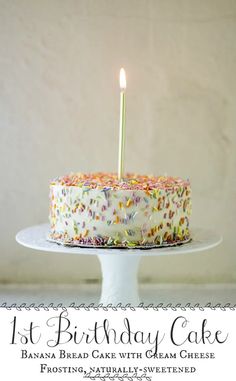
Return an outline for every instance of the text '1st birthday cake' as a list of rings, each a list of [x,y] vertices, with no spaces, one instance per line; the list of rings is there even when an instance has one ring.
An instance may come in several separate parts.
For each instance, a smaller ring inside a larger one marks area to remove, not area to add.
[[[138,247],[157,247],[181,244],[190,241],[189,218],[191,214],[191,189],[189,181],[176,177],[163,177],[145,176],[130,174],[125,175],[124,179],[119,181],[116,174],[104,173],[85,174],[78,173],[60,177],[50,183],[50,230],[48,239],[61,244],[74,246],[117,247],[131,248]]]

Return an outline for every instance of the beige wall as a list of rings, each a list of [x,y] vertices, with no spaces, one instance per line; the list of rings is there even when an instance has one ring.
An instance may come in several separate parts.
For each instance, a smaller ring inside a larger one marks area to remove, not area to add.
[[[191,178],[193,192],[193,210],[192,225],[215,228],[224,235],[224,243],[218,248],[202,254],[176,257],[145,259],[139,276],[144,280],[178,282],[236,282],[235,222],[236,208],[235,150],[236,112],[236,0],[133,0],[129,1],[81,0],[0,0],[0,147],[1,151],[0,170],[1,176],[0,199],[1,207],[0,230],[0,282],[38,282],[42,281],[67,282],[97,279],[100,275],[98,259],[35,252],[21,247],[14,242],[15,233],[26,226],[47,221],[48,211],[48,183],[52,177],[72,171],[115,171],[117,167],[118,120],[119,106],[118,72],[121,65],[126,68],[128,79],[127,101],[128,105],[126,170],[143,173],[170,174]]]

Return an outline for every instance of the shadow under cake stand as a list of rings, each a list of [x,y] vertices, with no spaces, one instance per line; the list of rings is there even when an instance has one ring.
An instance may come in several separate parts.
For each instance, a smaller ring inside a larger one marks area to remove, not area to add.
[[[197,253],[214,247],[220,244],[222,240],[222,236],[211,230],[200,228],[191,229],[191,241],[182,245],[166,247],[143,249],[134,248],[130,249],[113,248],[73,247],[61,245],[46,240],[49,229],[49,224],[41,224],[21,230],[16,236],[16,241],[23,246],[40,251],[59,253],[87,255],[97,255],[101,263],[102,275],[102,290],[100,302],[104,305],[110,304],[115,305],[119,303],[125,305],[129,303],[134,306],[139,305],[138,282],[137,273],[141,257],[164,256],[168,255],[189,254]]]

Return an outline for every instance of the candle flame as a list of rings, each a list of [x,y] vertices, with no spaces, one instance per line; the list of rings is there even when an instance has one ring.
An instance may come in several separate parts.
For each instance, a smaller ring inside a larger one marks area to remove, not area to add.
[[[124,68],[121,68],[120,71],[120,88],[122,89],[126,89],[126,74]]]

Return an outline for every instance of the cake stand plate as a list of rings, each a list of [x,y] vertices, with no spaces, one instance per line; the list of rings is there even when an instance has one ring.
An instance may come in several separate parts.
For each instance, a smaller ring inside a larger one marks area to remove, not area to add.
[[[135,306],[139,305],[138,286],[137,275],[140,257],[160,256],[197,253],[214,247],[218,245],[222,242],[222,237],[214,231],[206,229],[200,228],[191,229],[191,233],[192,241],[181,245],[168,247],[140,249],[110,248],[104,247],[98,248],[88,247],[90,248],[64,246],[56,243],[47,241],[47,235],[49,231],[49,224],[41,224],[21,230],[16,236],[16,241],[20,244],[26,247],[37,250],[42,251],[60,253],[88,255],[97,255],[100,261],[101,265],[103,279],[102,286],[102,292],[100,302],[104,305],[110,304],[115,305],[120,304],[125,305],[129,303]]]

